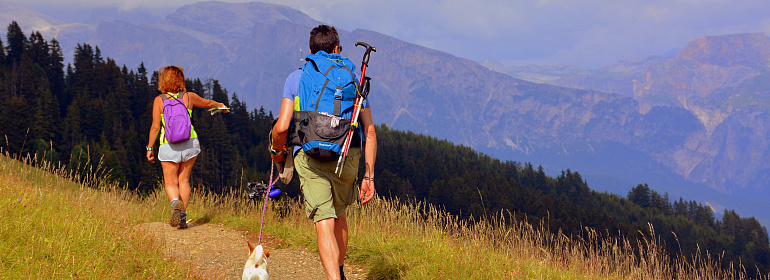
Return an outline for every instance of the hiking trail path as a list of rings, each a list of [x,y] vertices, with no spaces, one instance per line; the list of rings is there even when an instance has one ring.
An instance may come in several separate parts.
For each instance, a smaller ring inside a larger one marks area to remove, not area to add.
[[[172,227],[168,223],[156,222],[137,225],[138,230],[142,230],[159,241],[167,258],[180,261],[190,265],[192,276],[199,279],[241,279],[243,268],[249,254],[247,241],[256,246],[259,242],[259,232],[249,232],[232,229],[221,224],[207,223],[198,224],[193,220],[188,229],[182,230]],[[263,233],[262,240],[263,246],[271,251],[268,260],[268,270],[271,280],[293,279],[302,280],[326,279],[318,254],[301,247],[293,247],[283,248],[281,240],[276,237]],[[345,275],[347,279],[365,279],[366,273],[363,268],[346,262],[345,267]]]

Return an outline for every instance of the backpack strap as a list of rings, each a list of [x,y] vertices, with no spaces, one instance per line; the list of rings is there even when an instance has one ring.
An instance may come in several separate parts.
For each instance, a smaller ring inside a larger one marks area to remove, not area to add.
[[[175,100],[181,104],[187,109],[186,102],[185,104],[184,99],[185,95],[189,96],[186,91],[180,91],[177,96],[177,98],[171,97],[171,99]],[[194,126],[195,121],[194,117],[190,111],[188,111],[188,114],[191,120],[191,124],[193,124]],[[162,101],[164,101],[164,102],[170,98],[166,94],[161,94]],[[182,99],[181,101],[179,100]],[[189,98],[188,99],[189,102]]]
[[[342,94],[343,87],[338,85],[336,87],[334,107],[333,111],[333,115],[339,116],[341,112],[341,101],[343,97]],[[317,113],[319,104],[322,97],[324,91],[330,80],[327,76],[330,71],[336,66],[336,64],[330,66],[323,75],[326,79],[320,93],[318,98],[316,104],[315,112]],[[348,66],[344,66],[340,68],[343,68],[349,72],[356,88],[356,92],[358,95],[358,86],[355,82],[355,76]],[[320,71],[315,61],[310,58],[306,58],[305,60],[311,63],[316,71],[320,73]]]
[[[191,110],[188,109],[187,104],[190,103],[190,95],[188,95],[186,91],[180,93],[181,95],[182,103],[187,111],[191,121],[191,125],[193,125],[194,127],[195,121],[195,120]],[[188,97],[187,102],[184,101],[184,97],[186,96]],[[192,108],[193,107],[191,103],[190,108]]]
[[[323,95],[325,89],[329,82],[329,78],[325,76],[335,67],[335,65],[331,65],[326,71],[323,75],[326,79],[326,80],[321,88],[321,91],[317,100],[316,105],[315,112],[317,113],[320,101]],[[311,59],[308,58],[309,61],[312,62],[316,70],[318,70],[316,63]],[[337,107],[338,107],[337,101],[335,101],[335,111],[338,111]],[[338,86],[337,92],[341,92],[341,90]]]

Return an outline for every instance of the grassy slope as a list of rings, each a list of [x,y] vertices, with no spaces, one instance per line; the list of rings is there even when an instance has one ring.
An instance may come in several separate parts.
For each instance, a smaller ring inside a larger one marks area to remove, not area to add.
[[[153,205],[152,199],[142,200],[129,193],[118,190],[97,190],[85,187],[49,173],[0,156],[0,254],[0,279],[25,279],[34,278],[47,279],[70,278],[98,279],[111,278],[127,279],[148,278],[186,278],[190,276],[184,266],[174,264],[164,258],[152,241],[132,231],[133,225],[161,219],[147,205]]]
[[[589,240],[571,240],[562,235],[555,235],[520,221],[505,221],[501,218],[486,220],[470,225],[430,206],[417,202],[386,201],[377,199],[365,207],[353,206],[348,211],[350,238],[349,260],[369,268],[369,277],[377,279],[688,279],[734,278],[738,275],[717,272],[703,260],[696,260],[697,266],[684,262],[670,263],[657,248],[654,239],[642,245],[643,252],[636,252],[624,240],[606,240],[589,229]],[[104,278],[190,278],[189,267],[169,262],[151,241],[131,231],[134,225],[165,220],[167,201],[161,189],[145,198],[113,187],[87,188],[46,172],[0,156],[0,250],[0,278],[14,279],[40,275],[42,279],[68,277],[95,279]],[[231,227],[257,232],[263,205],[236,195],[219,196],[197,192],[192,197],[188,212],[191,218],[200,222],[224,223]],[[283,239],[288,246],[304,246],[315,251],[315,233],[298,202],[286,199],[269,202],[265,219],[265,231]]]

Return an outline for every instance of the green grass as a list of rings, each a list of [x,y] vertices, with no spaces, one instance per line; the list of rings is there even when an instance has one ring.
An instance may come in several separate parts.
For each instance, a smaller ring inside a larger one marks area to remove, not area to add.
[[[146,209],[152,202],[108,185],[95,188],[85,187],[62,177],[67,174],[55,175],[0,155],[0,256],[0,279],[58,279],[67,278],[92,279],[119,278],[123,279],[152,278],[188,278],[189,274],[185,266],[166,259],[157,249],[157,244],[131,229],[134,225],[155,220],[150,214],[153,209]]]
[[[623,239],[606,238],[586,228],[587,240],[571,239],[525,222],[513,220],[505,212],[470,224],[424,203],[376,199],[366,206],[353,205],[347,212],[350,231],[348,261],[366,267],[369,279],[746,279],[746,273],[738,265],[735,271],[717,270],[717,260],[695,258],[670,261],[654,239],[633,246]],[[165,259],[154,241],[132,230],[135,225],[166,220],[168,202],[162,189],[143,197],[94,178],[86,180],[87,187],[64,178],[69,176],[54,168],[37,169],[0,155],[0,232],[0,279],[36,278],[129,279],[193,278],[187,265]],[[188,218],[202,223],[222,223],[230,227],[259,233],[263,202],[254,202],[239,194],[214,195],[203,190],[194,190],[189,206]],[[315,232],[300,203],[294,200],[270,200],[265,215],[265,232],[282,240],[282,247],[301,246],[316,251]]]

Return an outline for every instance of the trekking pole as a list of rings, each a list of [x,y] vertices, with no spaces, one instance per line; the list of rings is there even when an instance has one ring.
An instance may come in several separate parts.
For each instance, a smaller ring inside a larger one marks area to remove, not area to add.
[[[351,126],[358,129],[358,119],[363,101],[368,96],[369,80],[365,75],[369,60],[370,52],[376,52],[376,48],[364,42],[357,42],[354,46],[362,46],[366,49],[363,58],[361,72],[361,76],[357,90],[357,95],[354,104],[354,110],[351,119]],[[352,128],[347,134],[342,150],[342,155],[339,157],[335,172],[339,176],[341,176],[345,161],[347,155],[354,131]],[[364,89],[366,85],[366,91]]]

